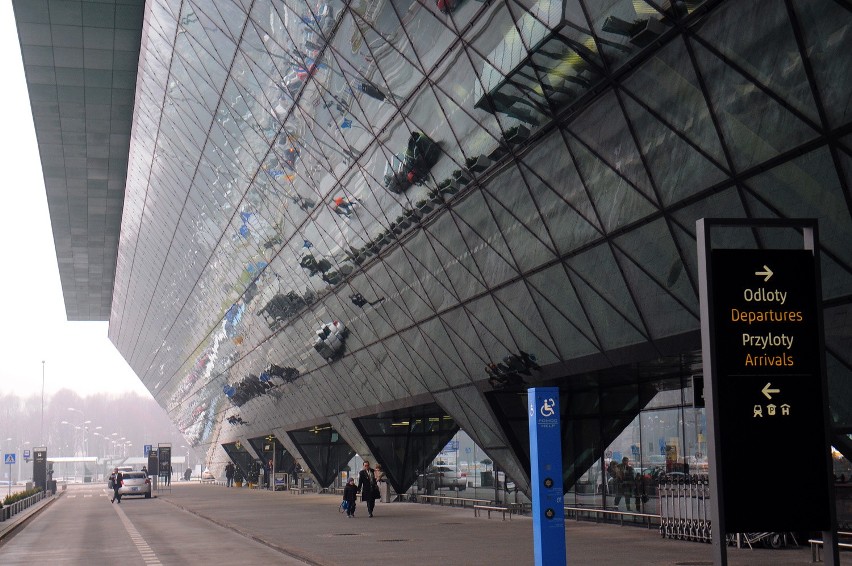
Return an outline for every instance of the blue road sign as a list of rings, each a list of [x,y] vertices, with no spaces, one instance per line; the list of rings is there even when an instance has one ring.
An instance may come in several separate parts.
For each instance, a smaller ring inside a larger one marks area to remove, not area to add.
[[[146,444],[143,448],[144,457],[148,457],[152,449],[152,445]]]
[[[31,454],[30,450],[24,450],[23,453],[23,458],[27,460],[31,458]]]
[[[16,454],[14,453],[7,453],[5,454],[4,455],[4,464],[12,465],[16,463]]]

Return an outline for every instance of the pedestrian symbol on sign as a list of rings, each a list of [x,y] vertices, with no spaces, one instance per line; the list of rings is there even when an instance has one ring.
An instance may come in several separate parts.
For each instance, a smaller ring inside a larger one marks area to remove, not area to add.
[[[6,453],[8,454],[4,454],[4,464],[12,465],[16,463],[16,454],[12,453]]]

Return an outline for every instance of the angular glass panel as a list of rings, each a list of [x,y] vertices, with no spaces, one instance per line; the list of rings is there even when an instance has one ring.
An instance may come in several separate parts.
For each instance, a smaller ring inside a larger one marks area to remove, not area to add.
[[[639,104],[629,97],[625,97],[624,102],[652,178],[656,183],[663,205],[671,205],[725,179],[726,175],[724,171],[714,165],[703,151],[687,142],[677,133],[658,120]]]
[[[622,62],[630,58],[643,48],[649,45],[668,30],[668,20],[649,3],[638,0],[607,0],[586,3],[593,29],[599,40],[603,54],[614,63]]]
[[[510,76],[523,65],[528,55],[527,49],[521,40],[511,14],[504,5],[500,4],[497,9],[486,18],[480,18],[472,31],[468,36],[473,50],[470,55],[480,80],[474,86],[474,106],[489,111],[500,113],[534,126],[540,122],[540,116],[549,113],[548,103],[533,70],[529,69],[525,75]]]
[[[469,379],[465,368],[454,345],[454,337],[447,334],[439,318],[434,318],[418,325],[424,339],[424,345],[429,348],[443,378],[449,387],[469,383]]]
[[[417,328],[413,328],[400,333],[401,338],[409,357],[414,365],[416,373],[429,390],[443,389],[447,386],[444,376],[434,358],[434,354],[430,348],[432,346],[426,342],[422,332]]]
[[[559,35],[550,34],[537,42],[531,44],[529,60],[513,74],[511,80],[524,83],[537,94],[546,96],[552,107],[558,111],[578,98],[601,80],[602,76],[601,70],[594,62],[598,60],[597,46],[592,37],[587,35],[579,42],[567,40]],[[524,81],[521,77],[528,78],[530,82]],[[565,29],[574,32],[572,28]]]
[[[473,386],[459,388],[450,391],[435,393],[435,400],[450,413],[458,424],[465,429],[471,431],[471,437],[481,445],[489,446],[501,444],[499,429],[498,423],[492,418],[481,394]],[[482,464],[486,454],[478,446],[474,445],[473,462]],[[456,436],[467,434],[463,432]]]
[[[600,160],[583,145],[570,137],[569,144],[584,184],[606,231],[610,231],[656,212],[654,205],[638,190],[632,186],[629,182]]]
[[[433,314],[436,310],[427,300],[427,296],[423,291],[422,287],[417,277],[417,273],[407,258],[403,248],[399,247],[384,259],[389,274],[394,282],[400,302],[404,303],[413,320],[420,320]]]
[[[410,326],[414,321],[408,311],[407,307],[400,297],[398,291],[394,285],[386,266],[382,263],[377,263],[370,266],[368,273],[373,288],[377,296],[386,297],[382,305],[382,310],[386,313],[391,324],[397,330]]]
[[[748,168],[801,144],[817,135],[815,131],[776,101],[771,98],[747,78],[726,65],[701,46],[695,45],[695,54],[706,85],[731,157],[738,168],[743,169]]]
[[[695,240],[695,221],[700,218],[745,218],[746,216],[741,196],[736,188],[729,188],[685,208],[676,211],[672,214],[682,227]],[[714,246],[725,248],[755,247],[756,243],[752,235],[741,234],[739,238],[730,238],[727,231],[719,231],[714,237]],[[681,250],[686,250],[696,244],[680,245]]]
[[[180,52],[190,61],[194,61],[213,76],[216,74],[215,67],[225,70],[229,67],[237,46],[238,39],[247,18],[247,14],[229,4],[206,10],[196,5],[185,4],[178,29],[179,38],[175,45],[182,43],[180,36],[186,36],[186,42]]]
[[[852,116],[852,105],[848,94],[852,91],[852,78],[848,71],[852,66],[852,54],[848,48],[852,34],[852,19],[848,5],[835,2],[821,2],[815,3],[801,0],[797,0],[793,3],[804,38],[804,49],[811,63],[817,84],[818,91],[831,126],[838,127],[848,122]]]
[[[544,352],[537,362],[542,365],[564,359],[571,359],[600,352],[600,348],[596,345],[597,339],[573,285],[568,278],[562,265],[558,265],[530,276],[527,280],[532,287],[531,293],[544,322],[556,342],[555,346],[558,350],[558,355],[551,357],[550,352]]]
[[[433,184],[437,180],[449,177],[451,172],[459,167],[452,160],[444,158],[447,152],[458,154],[457,142],[450,128],[441,106],[432,89],[427,87],[414,94],[402,110],[411,131],[396,147],[395,173],[397,178],[396,182],[390,182],[388,188],[394,192],[404,192],[414,184],[420,185],[430,180]],[[385,170],[385,176],[383,180],[387,181],[389,172]]]
[[[540,218],[539,212],[535,207],[518,168],[511,166],[499,172],[501,173],[488,184],[495,188],[484,192],[489,207],[512,254],[514,261],[521,271],[532,269],[548,261],[555,259],[557,253],[551,247],[550,238],[543,224],[536,221]]]
[[[346,12],[331,44],[333,57],[327,63],[333,66],[332,80],[333,92],[343,100],[342,106],[348,108],[356,123],[366,127],[367,123],[376,128],[385,123],[391,114],[395,112],[394,99],[382,74],[378,72],[374,59],[374,53],[362,34],[351,13]],[[379,45],[386,45],[381,53],[398,53],[379,38]],[[408,65],[412,68],[408,73],[413,73],[414,66]],[[399,95],[403,93],[393,93]]]
[[[452,283],[452,287],[461,302],[486,290],[484,280],[476,260],[464,247],[458,244],[462,241],[460,232],[452,216],[447,214],[441,217],[424,229],[431,243],[430,244],[444,273]]]
[[[468,251],[473,257],[487,286],[494,287],[511,277],[515,276],[519,273],[503,237],[487,237],[486,234],[493,234],[495,230],[494,220],[483,196],[479,193],[474,193],[453,209],[453,213],[458,215],[457,225],[462,237],[462,241]],[[460,243],[445,241],[447,245],[458,248]]]
[[[427,391],[428,387],[425,381],[417,371],[417,367],[409,355],[407,346],[402,341],[400,335],[395,334],[388,337],[382,344],[389,362],[393,363],[394,371],[399,375],[408,391],[409,395],[414,396]]]
[[[651,189],[647,174],[615,95],[614,91],[610,91],[596,100],[595,104],[570,123],[569,130],[589,148],[601,160],[620,175],[630,181],[631,185],[638,189],[652,202],[658,200]]]
[[[603,230],[597,226],[597,217],[584,186],[566,148],[561,132],[555,131],[523,157],[523,175],[541,213],[541,217],[549,230],[553,242],[560,253],[564,254],[602,235]],[[553,155],[562,156],[554,162]]]
[[[600,340],[603,351],[644,342],[648,339],[639,329],[625,319],[623,314],[615,310],[612,304],[608,302],[596,291],[589,286],[587,281],[572,277],[577,289],[577,295],[581,297],[584,309],[592,323],[596,337]],[[635,310],[631,315],[636,316]]]
[[[464,309],[458,308],[440,314],[440,320],[447,335],[464,370],[456,372],[451,380],[454,384],[460,384],[480,378],[484,364],[483,355],[483,344],[480,339],[479,325],[475,319],[470,318]]]
[[[697,305],[698,298],[694,287],[684,269],[683,261],[665,221],[660,219],[631,232],[630,237],[624,236],[615,240],[616,248],[631,257],[631,263],[649,273],[659,286],[676,297],[685,306],[678,307],[689,309]],[[644,308],[641,297],[637,302],[640,308]],[[628,267],[624,261],[620,261],[621,266]],[[658,289],[650,292],[655,295],[659,293]],[[697,310],[693,310],[691,314],[697,316]],[[653,317],[645,316],[646,321]]]
[[[444,14],[437,14],[431,10],[427,9],[415,0],[395,0],[378,6],[382,6],[371,20],[378,33],[385,37],[388,42],[395,45],[424,71],[430,71],[437,61],[442,60],[445,50],[454,43],[457,38],[456,34],[450,27],[450,20]],[[406,35],[406,44],[397,39],[397,35]],[[400,21],[401,17],[405,22],[405,29],[413,30],[406,34]],[[457,0],[449,0],[448,5],[456,5],[462,3]],[[413,52],[407,53],[403,47],[410,47]],[[365,19],[369,18],[365,13]]]
[[[487,151],[484,147],[493,148],[500,131],[500,127],[489,106],[476,106],[475,91],[482,91],[469,57],[460,47],[448,55],[431,77],[435,84],[433,92],[446,117],[447,125],[441,130],[447,134],[438,137],[449,142],[443,148],[453,164],[454,169],[459,169],[464,164],[466,156],[473,156]],[[455,138],[454,143],[449,143],[451,137]]]
[[[406,99],[422,81],[423,73],[416,64],[416,57],[406,35],[398,31],[392,36],[382,35],[356,17],[357,24],[365,45],[360,48],[362,52],[366,46],[364,60],[368,63],[361,75],[379,87],[378,94],[367,88],[361,88],[362,92],[369,97],[379,100],[401,101]]]
[[[657,114],[668,127],[683,133],[693,144],[701,148],[719,166],[725,165],[726,161],[701,88],[682,39],[677,37],[657,52],[624,81],[622,86],[627,89],[639,100]]]
[[[785,3],[773,0],[761,0],[754,2],[726,2],[710,13],[697,29],[698,35],[764,85],[768,87],[815,123],[820,122],[789,19]]]
[[[482,349],[478,356],[485,360],[483,364],[474,368],[473,379],[482,379],[487,376],[484,365],[490,362],[499,363],[507,354],[517,352],[517,346],[502,314],[500,306],[496,303],[494,297],[490,295],[486,295],[470,303],[466,310],[470,315],[471,321],[476,327],[477,339],[482,343]]]
[[[458,302],[455,290],[449,278],[425,233],[421,232],[415,235],[412,239],[405,242],[404,247],[408,258],[412,265],[413,273],[417,280],[421,292],[426,296],[434,311],[441,311]]]
[[[642,323],[635,305],[632,301],[629,290],[624,284],[619,266],[616,262],[609,246],[601,245],[572,258],[566,263],[576,272],[571,275],[573,280],[582,279],[616,310],[634,325],[641,328]]]
[[[632,294],[653,339],[657,339],[680,334],[698,329],[700,321],[696,311],[697,301],[687,303],[679,302],[668,292],[661,288],[660,284],[654,279],[636,263],[623,256],[616,250],[623,271],[625,279],[630,287]]]
[[[747,185],[766,201],[771,203],[786,218],[817,218],[820,225],[820,245],[848,266],[852,266],[852,248],[849,244],[852,239],[852,225],[846,199],[830,154],[825,147],[795,159],[748,180]]]
[[[554,344],[555,339],[538,311],[536,302],[524,282],[519,282],[499,290],[495,294],[496,302],[512,336],[516,348],[505,353],[504,355],[519,355],[523,352],[535,357],[536,361],[550,358],[556,355],[557,350]],[[535,371],[527,368],[526,375]]]

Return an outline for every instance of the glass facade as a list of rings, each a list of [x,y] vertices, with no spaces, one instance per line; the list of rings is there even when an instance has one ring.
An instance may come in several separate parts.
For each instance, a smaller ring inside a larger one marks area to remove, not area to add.
[[[839,431],[852,426],[852,343],[849,312],[852,299],[852,159],[850,85],[852,17],[848,4],[832,0],[690,1],[495,0],[199,1],[147,1],[121,235],[110,321],[110,338],[193,445],[207,448],[210,462],[225,462],[221,444],[286,431],[298,448],[299,431],[330,423],[345,438],[359,438],[350,420],[436,401],[506,473],[520,481],[528,462],[513,427],[520,426],[511,391],[544,381],[571,390],[570,435],[583,464],[570,472],[578,499],[586,488],[601,497],[608,460],[627,455],[641,470],[651,470],[667,457],[699,464],[705,450],[703,412],[691,408],[691,375],[676,375],[671,383],[626,376],[602,381],[588,373],[700,349],[695,221],[704,217],[819,219],[831,419]],[[719,246],[796,247],[798,234],[757,231],[720,236]],[[325,460],[322,475],[331,477],[339,465]]]

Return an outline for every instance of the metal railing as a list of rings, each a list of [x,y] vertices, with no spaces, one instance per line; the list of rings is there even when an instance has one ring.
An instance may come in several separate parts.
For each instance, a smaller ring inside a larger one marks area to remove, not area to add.
[[[660,515],[637,512],[623,511],[613,508],[604,508],[597,506],[577,506],[565,505],[564,510],[566,518],[573,518],[578,521],[584,516],[591,518],[593,515],[597,521],[606,520],[617,522],[623,526],[627,520],[631,523],[645,522],[649,529],[653,526],[658,524],[660,520]]]
[[[20,512],[37,503],[46,497],[46,491],[40,491],[40,492],[15,502],[8,505],[4,505],[0,511],[0,521],[5,521]]]

